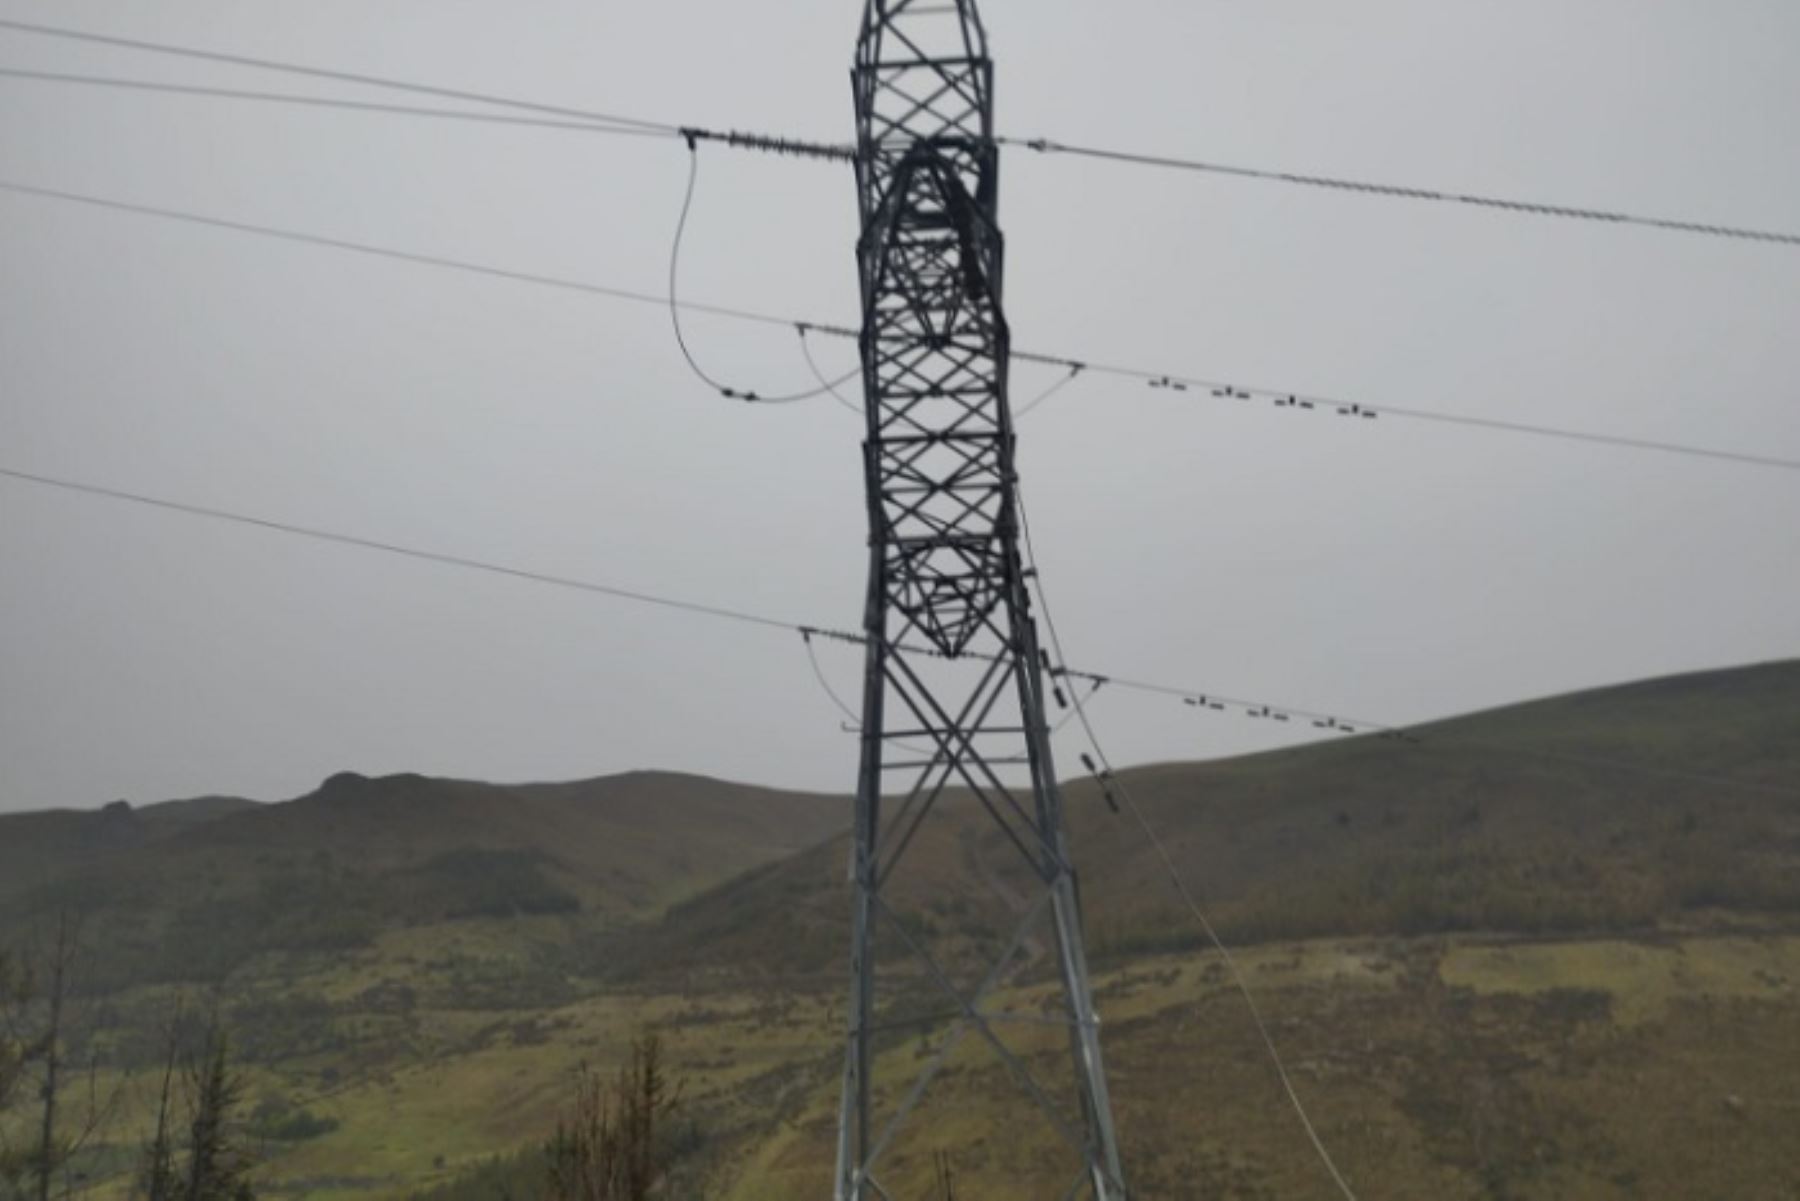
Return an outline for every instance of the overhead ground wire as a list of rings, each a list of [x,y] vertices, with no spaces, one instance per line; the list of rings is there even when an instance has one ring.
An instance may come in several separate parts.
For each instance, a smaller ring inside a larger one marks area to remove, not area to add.
[[[572,106],[547,103],[474,90],[436,85],[362,72],[322,67],[222,51],[204,49],[48,24],[0,18],[0,28],[41,36],[92,43],[176,57],[220,63],[459,100],[614,125],[632,126],[673,136],[679,131],[676,125]]]
[[[1800,233],[1727,224],[1666,218],[1639,213],[1393,184],[1339,176],[1267,169],[1189,157],[1143,153],[1101,146],[1067,144],[1045,138],[998,137],[995,143],[1040,153],[1281,183],[1379,197],[1467,206],[1536,216],[1640,227],[1654,230],[1800,247]],[[702,137],[746,149],[840,161],[855,161],[854,147],[738,131],[717,131],[474,90],[436,85],[362,72],[323,67],[15,19],[0,19],[0,29],[35,35],[446,98],[615,126],[628,126],[666,136]],[[64,81],[133,86],[130,82],[70,77]],[[237,99],[275,99],[238,92]]]
[[[1800,233],[1664,218],[1634,213],[1371,182],[1349,178],[1246,167],[1196,159],[1131,152],[1100,147],[1071,145],[1040,138],[997,138],[997,143],[1051,155],[1065,155],[1132,165],[1175,169],[1391,198],[1461,205],[1535,216],[1624,225],[1728,239],[1800,246]]]
[[[13,67],[0,67],[0,77],[31,81],[79,85],[199,97],[214,98],[437,119],[566,130],[622,136],[667,138],[678,136],[675,132],[632,125],[609,124],[596,120],[562,119],[459,109],[425,107],[290,93],[283,93],[104,76],[31,70]]]

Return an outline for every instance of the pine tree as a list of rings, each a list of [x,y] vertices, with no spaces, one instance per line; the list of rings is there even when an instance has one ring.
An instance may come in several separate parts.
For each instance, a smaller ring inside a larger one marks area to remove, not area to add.
[[[229,1123],[242,1091],[241,1082],[230,1070],[226,1035],[215,1020],[206,1036],[203,1053],[190,1073],[193,1103],[183,1201],[252,1201],[253,1191],[247,1179],[247,1159],[232,1142]]]

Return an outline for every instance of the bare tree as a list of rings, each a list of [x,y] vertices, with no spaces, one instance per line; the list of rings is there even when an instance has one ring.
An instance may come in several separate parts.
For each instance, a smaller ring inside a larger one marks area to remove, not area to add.
[[[23,1050],[18,1034],[23,1009],[29,998],[30,992],[27,979],[16,958],[7,950],[0,950],[0,1112],[4,1112],[11,1104],[22,1074]]]
[[[29,974],[18,957],[7,951],[0,951],[0,1116],[4,1115],[18,1097],[25,1077],[26,1053],[26,1012],[32,993]],[[28,1157],[0,1141],[0,1197],[23,1197],[23,1180]]]
[[[629,1062],[609,1085],[584,1065],[577,1070],[575,1103],[546,1148],[548,1161],[548,1196],[551,1201],[647,1201],[669,1163],[666,1147],[658,1139],[664,1120],[677,1103],[662,1068],[660,1040],[652,1033],[633,1042]]]
[[[170,1021],[166,1037],[165,1054],[155,1129],[150,1141],[145,1147],[139,1177],[136,1183],[136,1196],[145,1201],[175,1201],[181,1190],[175,1163],[173,1130],[171,1124],[173,1095],[180,1045],[181,1010],[178,1004]]]
[[[49,935],[31,939],[26,955],[11,958],[3,988],[5,1027],[0,1036],[0,1102],[34,1096],[39,1106],[29,1145],[18,1148],[0,1146],[0,1181],[11,1196],[27,1201],[49,1201],[60,1180],[68,1192],[70,1163],[102,1128],[112,1112],[118,1095],[101,1096],[98,1065],[91,1056],[84,1065],[71,1047],[71,1034],[84,1024],[77,1001],[79,969],[86,951],[81,917],[66,910],[58,913]],[[84,1095],[73,1091],[84,1084]]]
[[[60,1138],[57,1127],[57,1108],[62,1086],[64,1018],[74,950],[78,941],[78,922],[65,911],[59,913],[54,941],[48,953],[46,988],[47,1018],[38,1049],[43,1066],[41,1094],[42,1108],[39,1143],[33,1164],[37,1201],[50,1201],[51,1182],[56,1171],[66,1162],[69,1151],[66,1141]]]

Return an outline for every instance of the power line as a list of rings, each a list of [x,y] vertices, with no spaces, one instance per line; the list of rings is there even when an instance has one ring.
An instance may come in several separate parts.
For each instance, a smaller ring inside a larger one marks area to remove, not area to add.
[[[684,138],[719,142],[730,147],[768,153],[784,157],[807,158],[824,161],[854,163],[860,158],[853,146],[736,130],[716,131],[698,127],[684,126],[679,131]]]
[[[840,729],[847,732],[860,734],[863,728],[861,716],[847,703],[829,681],[817,654],[813,639],[817,631],[804,627],[800,632],[806,654],[814,677],[820,688],[844,717],[844,722],[840,723]],[[895,739],[893,744],[912,753],[929,757],[936,753],[934,749]]]
[[[267,531],[567,589],[801,635],[810,649],[814,638],[862,646],[868,639],[860,633],[785,620],[740,609],[546,572],[249,514],[237,510],[196,504],[113,487],[0,465],[0,477],[23,483],[191,516],[231,523]],[[1091,672],[1059,668],[1058,676],[1090,682],[1096,691],[1102,685],[1178,697],[1198,695],[1194,692],[1111,677]]]
[[[1058,664],[1051,666],[1051,677],[1086,680],[1131,691],[1174,698],[1205,714],[1235,712],[1241,716],[1297,727],[1303,724],[1332,735],[1365,736],[1407,744],[1414,748],[1440,749],[1461,746],[1573,765],[1699,783],[1799,800],[1800,791],[1783,786],[1682,768],[1512,744],[1502,740],[1454,733],[1424,733],[1419,725],[1404,727],[1360,717],[1352,717],[1210,692],[1201,692],[1143,680],[1100,675],[1067,667],[1046,603],[1046,625],[1057,653]],[[1021,493],[1020,520],[1026,554],[1035,570],[1036,558]],[[1086,725],[1085,715],[1078,703],[1074,709]],[[1111,766],[1107,764],[1106,778],[1110,780]],[[1038,586],[1042,603],[1041,579]]]
[[[810,645],[816,639],[864,647],[868,640],[861,633],[785,620],[741,609],[509,565],[248,514],[234,510],[196,504],[0,465],[0,477],[23,483],[324,542],[633,602],[741,624],[802,635]],[[1452,735],[1423,737],[1409,730],[1365,720],[1336,717],[1310,710],[1097,673],[1067,666],[1063,660],[1051,668],[1053,680],[1076,680],[1090,683],[1089,701],[1102,686],[1178,699],[1211,712],[1231,709],[1247,716],[1262,716],[1283,722],[1295,717],[1310,720],[1316,728],[1338,735],[1365,734],[1432,746],[1466,745],[1594,767],[1691,780],[1789,797],[1798,795],[1791,789],[1688,770],[1531,748]]]
[[[0,29],[207,61],[467,101],[613,125],[632,126],[669,135],[679,133],[675,125],[568,106],[556,105],[482,92],[421,83],[370,74],[254,57],[10,19],[0,19]]]
[[[1291,1079],[1254,994],[1235,958],[1187,884],[1175,859],[1122,778],[1118,776],[1086,711],[1087,697],[1073,696],[1074,713],[1099,761],[1098,771],[1089,757],[1082,756],[1115,813],[1121,810],[1111,799],[1117,797],[1149,843],[1176,892],[1226,966],[1234,986],[1244,1002],[1284,1092],[1309,1141],[1340,1193],[1349,1201],[1357,1201],[1356,1194],[1342,1174],[1317,1131]],[[1032,548],[1029,520],[1021,492],[1018,499],[1021,533],[1049,639],[1059,665],[1068,663]],[[1513,752],[1580,763],[1650,771],[1762,790],[1762,786],[1746,781],[1721,780],[1698,773],[1677,771],[1537,750],[1533,748],[1508,748]],[[1482,740],[1466,740],[1477,746],[1495,746]],[[1420,738],[1409,736],[1408,741],[1423,742]],[[1065,668],[1061,674],[1076,675]]]
[[[1069,706],[1060,694],[1057,698],[1070,711],[1050,729],[1052,737],[1056,736],[1081,715],[1082,711],[1081,705]],[[1102,677],[1092,679],[1088,693],[1080,700],[1084,703],[1091,703],[1103,687],[1110,681]]]
[[[1222,958],[1250,1014],[1289,1101],[1310,1142],[1346,1201],[1358,1201],[1316,1130],[1292,1082],[1254,996],[1233,955],[1187,887],[1174,860],[1124,782],[1118,779],[1086,711],[1086,699],[1075,693],[1073,710],[1104,770],[1097,782],[1109,798],[1119,796],[1160,858],[1176,890]],[[1021,534],[1047,632],[1058,663],[1066,666],[1067,661],[1037,564],[1023,495],[1021,490],[1016,493]]]
[[[818,387],[771,395],[727,386],[708,373],[697,361],[686,340],[681,323],[681,305],[678,298],[678,282],[681,253],[695,195],[699,169],[699,155],[694,139],[689,138],[688,145],[690,163],[687,183],[670,252],[668,274],[668,306],[674,335],[681,355],[694,375],[725,398],[753,403],[781,404],[805,401],[826,394],[836,395],[835,387],[859,374],[860,369],[853,370],[835,381],[821,379]]]
[[[1055,381],[1035,396],[1017,408],[1012,415],[1015,420],[1024,418],[1074,381],[1085,368],[1085,364],[1071,363],[1067,374]]]
[[[842,407],[859,416],[864,414],[863,406],[844,395],[824,374],[812,352],[807,335],[811,327],[804,323],[796,323],[796,331],[798,335],[802,355],[810,372],[818,383],[834,401]]]
[[[572,120],[360,101],[340,98],[226,88],[104,76],[39,71],[0,66],[0,77],[22,80],[293,105],[485,123],[535,127],[617,135],[663,138],[678,136],[670,131],[634,126],[606,124],[590,120]]]
[[[1083,361],[1031,351],[1014,351],[1014,359],[1083,369],[1096,374],[1139,381],[1154,389],[1185,393],[1195,389],[1205,392],[1211,399],[1243,403],[1260,402],[1294,413],[1328,414],[1359,421],[1387,417],[1655,452],[1787,470],[1800,470],[1800,459],[1746,453],[1671,442],[1387,404],[1356,401],[1213,378],[1176,374],[1139,367]]]
[[[821,632],[808,628],[800,630],[812,673],[821,690],[844,717],[841,728],[847,732],[861,733],[863,720],[830,682],[819,659],[813,640]],[[913,753],[929,757],[937,752],[933,749],[919,746],[900,739],[891,739],[892,744]],[[1095,676],[1084,699],[1090,701],[1108,681],[1105,677]],[[1076,718],[1076,712],[1070,712],[1050,730],[1052,736],[1058,734]],[[1062,695],[1059,688],[1059,700]]]
[[[0,77],[30,81],[344,110],[615,135],[717,142],[730,147],[784,156],[842,162],[855,160],[855,150],[849,146],[739,130],[716,131],[701,127],[610,123],[596,119],[558,119],[361,101],[332,97],[208,86],[106,76],[0,67]]]
[[[1216,400],[1238,403],[1262,402],[1287,412],[1332,415],[1357,421],[1387,417],[1703,459],[1800,472],[1800,459],[1746,453],[1692,445],[1323,396],[1225,380],[1015,349],[1012,358],[1141,382],[1151,388],[1183,393],[1200,389]],[[351,252],[664,307],[672,303],[671,297],[558,277],[529,273],[303,232],[9,181],[0,179],[0,190]],[[793,327],[803,325],[811,332],[855,341],[860,335],[852,328],[735,307],[675,300],[678,309],[760,324]],[[852,371],[838,382],[854,378]]]
[[[813,644],[813,633],[809,630],[802,630],[801,635],[807,656],[814,676],[821,689],[843,716],[846,723],[843,729],[860,732],[861,728],[861,718],[830,683],[819,660]]]
[[[1348,1201],[1357,1201],[1356,1195],[1341,1173],[1313,1124],[1288,1073],[1252,991],[1228,946],[1223,941],[1187,886],[1173,858],[1125,784],[1114,778],[1113,783],[1135,822],[1150,842],[1183,903],[1194,917],[1226,965],[1236,988],[1243,999],[1285,1093],[1313,1148],[1339,1190]],[[1090,734],[1090,740],[1104,761],[1104,754]]]
[[[1127,690],[1170,697],[1198,710],[1212,712],[1234,712],[1249,718],[1267,720],[1275,724],[1309,724],[1314,728],[1340,734],[1368,734],[1407,741],[1418,741],[1415,736],[1402,727],[1369,719],[1285,706],[1213,692],[1198,692],[1148,681],[1107,676],[1098,678]],[[1097,678],[1088,673],[1058,668],[1059,673],[1082,679]]]
[[[739,131],[719,131],[394,78],[9,19],[0,19],[0,29],[51,37],[467,101],[614,126],[633,127],[652,134],[707,139],[740,148],[837,161],[854,161],[858,152],[853,147]],[[1638,214],[1395,185],[1337,177],[1253,168],[1209,161],[1068,144],[1047,139],[1001,137],[996,143],[1039,152],[1293,184],[1372,195],[1479,207],[1536,215],[1633,226],[1716,237],[1800,246],[1800,234],[1655,217]],[[63,81],[119,86],[156,86],[158,90],[196,90],[169,86],[68,75]],[[273,100],[278,97],[215,89],[216,95]],[[279,97],[305,104],[304,97]]]
[[[748,611],[661,595],[644,591],[523,568],[257,516],[226,509],[178,501],[120,489],[0,466],[0,476],[31,484],[267,530],[313,540],[343,545],[432,563],[491,574],[765,628],[793,632],[803,628],[795,624]]]
[[[802,354],[812,376],[840,406],[858,415],[864,414],[863,406],[843,394],[838,387],[847,377],[842,377],[835,382],[827,379],[812,352],[807,336],[810,326],[803,322],[796,324]],[[1065,375],[1061,376],[1015,410],[1013,416],[1015,421],[1024,417],[1072,383],[1084,368],[1075,364]]]
[[[402,250],[324,235],[203,215],[179,210],[0,180],[0,190],[237,232],[427,266],[663,307],[671,302],[667,295],[631,290],[569,278],[506,269],[470,261]],[[739,308],[682,300],[679,307],[689,311],[749,322],[781,326],[793,325],[791,319]],[[837,332],[830,327],[813,326],[823,332]]]
[[[1050,155],[1067,155],[1140,166],[1149,166],[1300,185],[1394,198],[1464,205],[1531,215],[1624,225],[1722,238],[1800,246],[1800,234],[1671,219],[1621,212],[1376,183],[1337,177],[1259,169],[1200,160],[1135,153],[1096,147],[1071,145],[1044,139],[998,138],[999,143]]]

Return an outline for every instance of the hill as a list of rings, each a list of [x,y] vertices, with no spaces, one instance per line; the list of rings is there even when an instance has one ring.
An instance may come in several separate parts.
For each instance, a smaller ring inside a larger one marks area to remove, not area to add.
[[[1325,933],[1411,934],[1473,929],[1522,933],[1640,929],[1720,910],[1749,917],[1800,912],[1800,664],[1785,663],[1651,681],[1523,705],[1421,727],[1409,742],[1368,737],[1200,767],[1167,766],[1135,772],[1131,786],[1190,877],[1202,885],[1240,938],[1294,937]],[[1094,907],[1135,937],[1144,911],[1134,884],[1155,866],[1142,841],[1120,823],[1100,820],[1090,804],[1080,832],[1094,864]]]
[[[1800,663],[1781,663],[1656,680],[1510,707],[1419,727],[1404,739],[1366,735],[1230,760],[1149,766],[1121,772],[1121,779],[1232,941],[1258,941],[1336,935],[1410,935],[1468,931],[1522,934],[1643,931],[1670,923],[1786,920],[1800,914]],[[780,965],[787,971],[834,971],[846,936],[841,839],[731,882],[672,909],[659,925],[633,933],[658,947],[705,945],[719,963]],[[1067,785],[1067,807],[1092,945],[1101,958],[1196,946],[1200,938],[1168,887],[1156,853],[1133,822],[1109,811],[1092,779]],[[988,817],[965,798],[950,797],[940,822],[910,852],[904,912],[940,932],[978,927],[973,910],[998,910],[1030,884]]]
[[[1800,662],[1649,681],[1474,714],[1391,738],[1362,736],[1226,761],[1145,766],[1121,774],[1231,942],[1319,1131],[1361,1194],[1393,1199],[1787,1197],[1800,1194],[1790,1143],[1800,1061]],[[271,1133],[258,1179],[266,1194],[371,1201],[437,1185],[437,1201],[491,1197],[490,1155],[530,1146],[553,1125],[571,1064],[615,1062],[634,1031],[661,1028],[697,1135],[689,1171],[714,1201],[776,1201],[828,1192],[847,935],[843,801],[648,772],[566,785],[503,786],[422,778],[335,776],[312,794],[275,806],[225,800],[0,819],[1,903],[8,938],[64,905],[88,911],[94,993],[80,1051],[105,1057],[97,1091],[119,1090],[118,1123],[88,1152],[87,1169],[119,1192],[147,1109],[160,1028],[181,994],[205,986],[233,1029],[249,1092]],[[1174,904],[1142,831],[1108,809],[1091,779],[1067,786],[1115,1100],[1133,1180],[1144,1197],[1330,1197],[1230,977]],[[916,843],[896,902],[908,931],[961,980],[985,969],[1019,910],[1025,883],[979,809],[954,795]],[[1006,1201],[1062,1190],[1032,1175],[1053,1134],[998,1118],[1016,1091],[1001,1063],[970,1038],[934,1088],[961,1116],[925,1143],[896,1142],[884,1180],[900,1196],[924,1196],[937,1150],[951,1154],[963,1190]],[[1067,1039],[1038,1022],[1052,957],[1031,938],[990,1004],[1023,1018],[1005,1033],[1018,1059],[1052,1077]],[[885,1036],[882,1071],[917,1070],[949,1030],[940,1019]],[[884,1025],[911,1015],[919,964],[889,943],[881,968],[903,988]]]
[[[254,803],[240,798],[208,797],[191,800],[169,801],[135,809],[126,801],[115,801],[97,812],[64,810],[0,814],[0,898],[12,898],[33,885],[75,869],[91,859],[133,850],[174,835],[199,824],[254,807]]]
[[[0,816],[0,931],[16,931],[64,907],[85,913],[96,950],[96,984],[111,988],[152,981],[217,980],[268,952],[327,952],[369,946],[385,931],[461,919],[561,914],[595,928],[644,918],[675,899],[811,845],[843,826],[848,812],[843,802],[674,774],[646,772],[565,784],[496,785],[404,775],[375,779],[343,772],[296,800],[264,806],[220,797],[133,809],[121,802],[92,813],[58,812]]]

